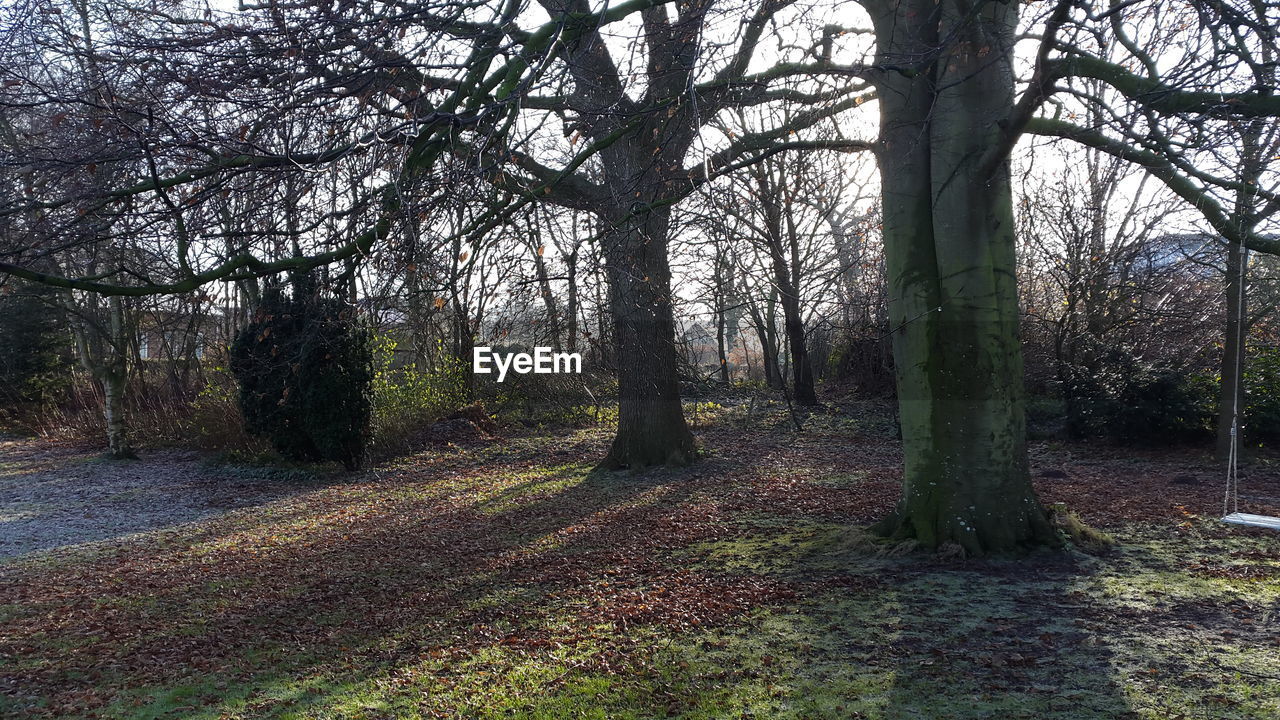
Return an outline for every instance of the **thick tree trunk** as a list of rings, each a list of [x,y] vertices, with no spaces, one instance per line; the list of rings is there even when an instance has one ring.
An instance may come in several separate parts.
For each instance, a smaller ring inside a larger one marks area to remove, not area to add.
[[[1246,252],[1239,244],[1230,244],[1227,249],[1227,256],[1225,280],[1226,320],[1223,353],[1221,361],[1221,378],[1216,438],[1216,455],[1218,460],[1225,460],[1229,455],[1233,440],[1240,427],[1244,409],[1243,389],[1242,385],[1244,340],[1246,333],[1245,323],[1241,321],[1246,312],[1245,297],[1241,290],[1246,278],[1242,272]]]
[[[915,74],[889,73],[881,84],[883,155],[881,159],[885,241],[899,406],[905,458],[903,498],[896,512],[877,527],[894,538],[910,538],[931,549],[951,543],[974,555],[1058,541],[1030,483],[1025,441],[1024,397],[1015,274],[1012,201],[1007,164],[985,178],[977,166],[992,145],[1002,140],[998,122],[1012,107],[1013,80],[1011,60],[1016,14],[1013,4],[988,3],[967,23],[957,0],[908,0],[885,5],[875,16],[881,64],[897,66],[920,62],[942,37],[956,37],[937,62]]]
[[[695,442],[684,418],[679,391],[674,322],[667,251],[668,210],[660,208],[629,218],[619,211],[605,242],[610,301],[619,372],[619,424],[612,448],[601,466],[613,469],[688,464],[696,458]]]
[[[1233,441],[1242,431],[1245,407],[1243,378],[1246,356],[1246,341],[1250,324],[1247,314],[1247,288],[1248,250],[1237,244],[1228,245],[1225,269],[1226,321],[1217,424],[1216,455],[1219,460],[1227,460]],[[1241,137],[1242,161],[1240,171],[1240,189],[1236,194],[1233,220],[1244,230],[1253,231],[1255,224],[1256,196],[1248,188],[1256,188],[1263,166],[1260,123],[1252,121],[1243,128]]]
[[[640,12],[645,27],[648,60],[642,97],[637,100],[626,93],[635,84],[618,68],[600,32],[586,32],[569,41],[562,58],[574,81],[568,103],[582,132],[601,144],[597,178],[578,190],[552,191],[550,199],[593,211],[605,225],[601,246],[606,265],[619,386],[619,421],[617,435],[603,466],[616,468],[688,463],[696,457],[694,440],[684,419],[679,392],[675,330],[667,253],[670,207],[689,187],[683,161],[701,125],[699,103],[688,102],[703,48],[694,38],[709,4],[682,5],[677,18],[670,18],[666,6],[656,6]],[[542,7],[553,17],[581,11],[581,6],[561,0],[541,0]]]

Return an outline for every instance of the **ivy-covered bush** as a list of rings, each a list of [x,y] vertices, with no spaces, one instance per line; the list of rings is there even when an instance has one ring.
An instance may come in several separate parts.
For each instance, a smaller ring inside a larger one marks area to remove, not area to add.
[[[1124,444],[1165,445],[1204,439],[1210,435],[1214,410],[1216,386],[1212,379],[1165,367],[1152,367],[1121,351],[1113,351],[1104,358],[1096,372],[1077,371],[1065,390],[1068,432],[1077,437],[1105,437]]]
[[[1280,348],[1268,347],[1250,347],[1246,364],[1245,363],[1243,384],[1245,393],[1244,438],[1251,443],[1275,444],[1280,441]]]
[[[345,303],[322,292],[311,277],[298,277],[292,283],[292,294],[279,285],[268,285],[254,320],[238,334],[231,348],[230,367],[240,385],[239,402],[248,432],[267,438],[279,452],[290,459],[308,461],[338,461],[349,469],[358,468],[364,458],[371,421],[370,386],[373,374],[370,334]]]

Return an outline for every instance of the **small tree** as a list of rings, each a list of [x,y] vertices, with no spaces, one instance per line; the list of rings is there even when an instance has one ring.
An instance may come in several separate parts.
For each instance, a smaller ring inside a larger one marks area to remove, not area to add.
[[[231,369],[240,384],[240,406],[249,432],[268,438],[275,448],[288,458],[309,461],[337,460],[350,470],[358,468],[364,456],[371,420],[370,385],[372,377],[371,334],[354,318],[353,310],[339,299],[321,293],[313,278],[304,275],[294,280],[291,296],[279,285],[268,286],[253,321],[239,333],[231,349]]]

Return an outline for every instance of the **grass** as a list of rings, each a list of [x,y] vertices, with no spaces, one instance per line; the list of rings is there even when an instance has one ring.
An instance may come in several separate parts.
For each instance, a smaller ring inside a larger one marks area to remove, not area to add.
[[[0,577],[1,717],[362,719],[401,718],[1063,718],[1280,718],[1280,638],[1274,633],[1274,609],[1280,606],[1280,557],[1275,536],[1221,527],[1187,512],[1117,522],[1100,508],[1095,515],[1117,544],[1108,554],[1044,553],[1016,559],[968,560],[897,554],[859,530],[891,501],[876,498],[896,481],[856,437],[833,451],[831,436],[806,441],[787,434],[749,438],[727,427],[703,436],[715,453],[692,469],[610,474],[591,470],[606,440],[592,429],[562,436],[540,434],[402,459],[370,475],[96,554],[11,564]],[[1069,502],[1093,526],[1093,509]]]

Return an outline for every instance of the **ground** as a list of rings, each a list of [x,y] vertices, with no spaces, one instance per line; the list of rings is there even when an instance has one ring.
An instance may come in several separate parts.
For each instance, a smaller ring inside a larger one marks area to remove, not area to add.
[[[628,474],[592,471],[609,440],[603,429],[525,431],[460,446],[438,445],[363,474],[281,475],[168,453],[126,465],[89,465],[85,455],[30,443],[6,444],[0,480],[6,519],[61,501],[72,477],[99,483],[103,473],[165,474],[144,487],[150,501],[99,507],[114,523],[82,524],[82,512],[47,515],[41,523],[67,527],[4,531],[19,555],[0,564],[0,716],[136,718],[974,718],[1280,718],[1280,535],[1221,525],[1221,471],[1198,450],[1149,452],[1046,442],[1032,450],[1038,490],[1120,541],[1110,554],[1039,553],[1019,558],[977,560],[913,552],[876,541],[860,529],[889,509],[896,497],[900,458],[893,437],[877,424],[818,417],[799,435],[782,423],[753,424],[715,406],[690,408],[708,457],[693,467]],[[1264,462],[1253,467],[1243,485],[1265,497],[1280,498],[1280,473]],[[227,506],[198,488],[237,482],[258,488]],[[172,507],[164,518],[118,519],[158,505]],[[1264,499],[1248,506],[1254,512],[1280,512]]]
[[[179,450],[142,451],[145,462],[112,461],[93,449],[12,437],[0,437],[0,562],[35,551],[78,545],[89,541],[114,539],[224,513],[229,509],[254,506],[304,490],[311,474],[271,467],[239,467],[202,462],[200,454]]]

